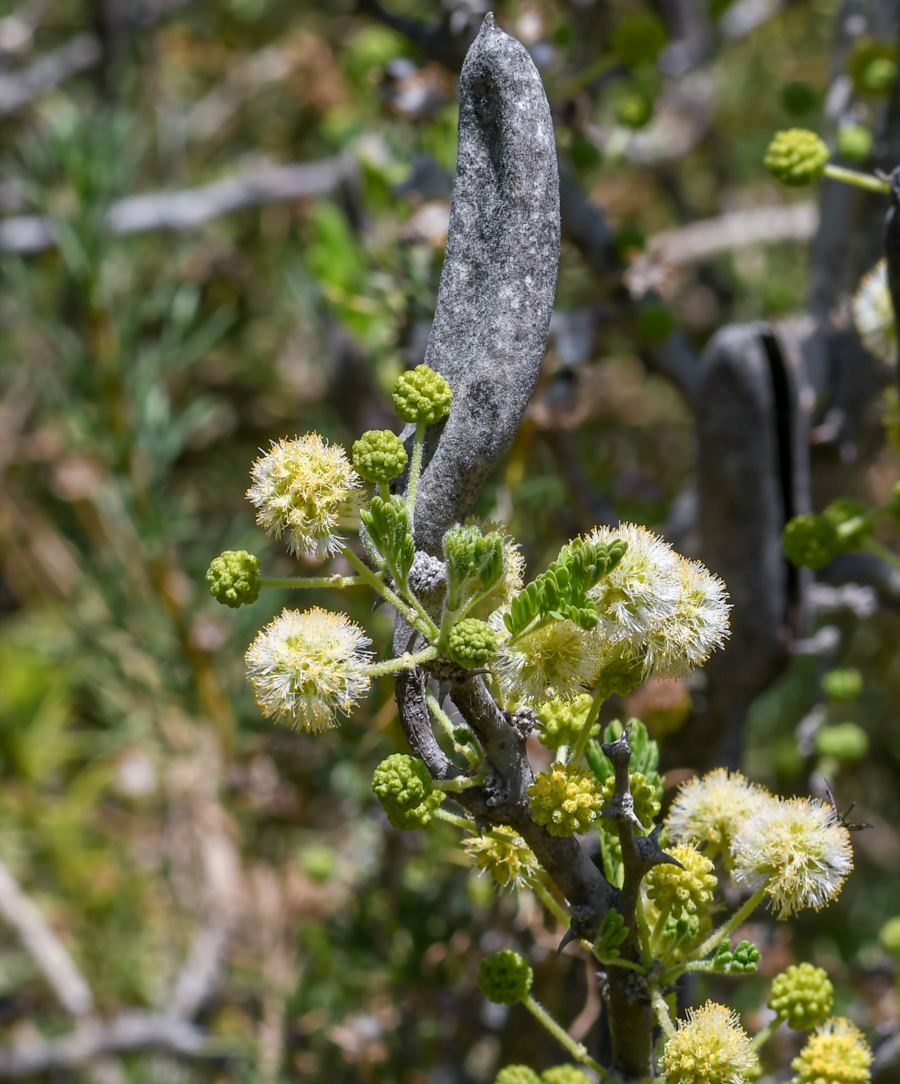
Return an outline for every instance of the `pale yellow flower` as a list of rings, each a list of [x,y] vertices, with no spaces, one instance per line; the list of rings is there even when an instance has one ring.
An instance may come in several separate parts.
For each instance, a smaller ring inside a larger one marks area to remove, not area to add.
[[[871,1078],[870,1066],[873,1060],[873,1054],[860,1029],[848,1019],[839,1017],[827,1021],[817,1028],[791,1066],[795,1074],[790,1084],[866,1084]]]
[[[512,701],[539,705],[555,697],[568,701],[576,697],[592,684],[600,663],[592,635],[582,630],[570,620],[554,621],[523,636],[510,646],[509,633],[502,619],[503,611],[499,610],[490,616],[488,624],[497,632],[499,645],[493,668],[505,696]]]
[[[694,777],[681,786],[671,806],[665,822],[665,827],[669,837],[674,842],[705,846],[714,854],[723,850],[727,855],[735,830],[763,805],[776,800],[764,789],[749,781],[738,772],[730,773],[725,768],[719,768],[701,777]]]
[[[698,1010],[688,1009],[688,1022],[681,1022],[675,1034],[668,1039],[660,1061],[660,1069],[665,1075],[667,1084],[740,1084],[757,1068],[758,1062],[749,1037],[740,1024],[737,1014],[722,1005],[709,1001]]]
[[[866,348],[876,357],[889,364],[895,364],[897,360],[897,332],[894,313],[888,285],[886,260],[882,258],[860,281],[852,303],[853,321]]]
[[[249,675],[257,702],[264,715],[301,730],[317,732],[337,726],[336,713],[350,714],[356,702],[368,691],[371,680],[369,671],[370,641],[359,626],[346,615],[315,607],[305,611],[286,610],[258,633],[245,655]]]

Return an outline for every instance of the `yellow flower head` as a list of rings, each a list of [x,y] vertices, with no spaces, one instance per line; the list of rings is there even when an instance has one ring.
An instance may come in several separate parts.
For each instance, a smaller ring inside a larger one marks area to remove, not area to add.
[[[301,730],[317,732],[336,726],[336,712],[350,714],[356,701],[364,695],[370,686],[368,639],[361,628],[346,615],[315,607],[305,611],[286,610],[260,631],[244,656],[257,702],[264,715]]]
[[[518,639],[513,647],[509,647],[509,633],[503,621],[503,610],[497,610],[488,622],[498,635],[499,647],[494,663],[494,669],[504,693],[510,700],[538,705],[556,697],[565,701],[572,700],[591,685],[598,671],[599,661],[592,634],[586,633],[570,620],[554,621]]]
[[[677,678],[704,664],[715,649],[720,648],[730,633],[728,595],[723,582],[698,562],[680,559],[680,578],[681,590],[673,615],[648,636],[643,677]]]
[[[532,881],[541,870],[534,855],[523,838],[512,829],[504,826],[496,826],[483,836],[474,836],[464,840],[462,844],[463,848],[478,869],[489,874],[498,885],[518,889]]]
[[[341,538],[334,533],[348,502],[362,482],[352,468],[343,448],[329,444],[315,432],[292,440],[281,440],[273,444],[269,452],[257,460],[251,468],[252,485],[245,495],[257,508],[257,523],[271,536],[279,540],[286,531],[289,535],[288,548],[292,554],[323,557],[334,554],[341,548]]]
[[[642,526],[631,524],[622,524],[617,527],[597,527],[590,532],[586,540],[593,544],[608,544],[617,539],[627,542],[628,547],[620,563],[589,592],[596,603],[600,621],[599,628],[613,641],[626,640],[639,645],[665,621],[674,615],[682,590],[681,558],[665,541]]]
[[[873,1058],[872,1052],[859,1028],[848,1019],[839,1017],[831,1019],[820,1025],[809,1039],[798,1057],[792,1061],[791,1066],[795,1074],[790,1084],[866,1084],[870,1079],[870,1068]]]
[[[712,862],[693,847],[681,845],[668,848],[667,853],[679,861],[684,868],[669,864],[661,864],[653,867],[645,877],[644,882],[648,896],[660,911],[666,908],[676,920],[688,914],[704,911],[712,900],[717,883]]]
[[[738,772],[730,773],[721,767],[701,777],[694,777],[681,786],[666,818],[665,825],[669,838],[679,843],[693,844],[699,847],[706,846],[711,853],[728,852],[733,834],[738,826],[764,804],[773,800],[770,794],[762,788],[750,782]]]
[[[836,822],[832,808],[815,799],[795,798],[787,800],[774,799],[764,804],[735,827],[731,847],[732,873],[737,883],[754,889],[765,883],[766,891],[777,911],[777,917],[783,919],[808,906],[818,910],[837,896],[853,865],[849,831]]]
[[[736,1013],[719,1004],[709,1001],[700,1010],[688,1010],[688,1018],[669,1039],[660,1060],[660,1068],[665,1075],[668,1084],[740,1084],[758,1065],[749,1037],[741,1026]]]
[[[852,303],[853,321],[865,347],[878,359],[889,364],[896,364],[898,351],[896,323],[888,286],[886,261],[883,257],[860,281]]]

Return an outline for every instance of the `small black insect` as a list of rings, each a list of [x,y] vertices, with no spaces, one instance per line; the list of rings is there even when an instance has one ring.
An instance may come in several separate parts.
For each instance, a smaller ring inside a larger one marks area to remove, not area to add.
[[[857,822],[848,822],[846,818],[850,813],[856,804],[855,800],[848,808],[846,814],[840,815],[833,792],[829,783],[825,779],[825,786],[833,811],[834,823],[844,828],[849,831],[860,831],[873,828],[871,824],[863,821]]]

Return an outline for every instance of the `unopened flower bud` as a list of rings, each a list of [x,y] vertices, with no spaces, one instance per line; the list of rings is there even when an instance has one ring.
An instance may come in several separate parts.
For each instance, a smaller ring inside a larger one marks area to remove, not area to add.
[[[824,141],[816,134],[804,129],[795,128],[775,133],[763,162],[775,178],[790,186],[805,186],[814,182],[822,173],[830,157],[830,153]]]
[[[449,413],[452,401],[452,389],[445,378],[425,364],[420,364],[410,371],[405,372],[398,378],[392,396],[398,414],[403,421],[410,423],[421,423],[430,425],[440,421]]]
[[[359,475],[367,481],[380,484],[386,484],[402,473],[408,463],[408,456],[401,437],[389,430],[372,430],[365,432],[352,446],[352,459],[354,468]]]
[[[489,665],[497,651],[497,634],[488,623],[470,617],[459,622],[451,630],[448,642],[448,652],[453,662],[466,669],[477,669]]]
[[[533,981],[533,970],[522,956],[511,950],[504,950],[493,953],[482,960],[479,966],[478,983],[484,994],[493,1002],[510,1005],[523,1001],[529,994]]]
[[[805,962],[798,965],[792,965],[773,979],[768,1007],[784,1018],[791,1027],[800,1030],[810,1030],[829,1016],[832,1010],[834,989],[826,971]]]
[[[225,551],[212,561],[205,578],[210,588],[211,593],[219,602],[232,608],[236,608],[256,601],[260,591],[260,564],[258,558],[246,551]]]

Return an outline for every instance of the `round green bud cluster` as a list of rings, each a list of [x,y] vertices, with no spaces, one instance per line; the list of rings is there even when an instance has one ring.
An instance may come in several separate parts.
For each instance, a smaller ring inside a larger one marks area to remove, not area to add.
[[[232,608],[238,608],[242,605],[254,603],[259,596],[261,575],[259,558],[246,551],[225,551],[212,561],[205,578],[210,588],[211,593],[219,602]]]
[[[781,99],[784,109],[793,116],[803,116],[813,112],[818,108],[820,101],[820,96],[810,84],[803,81],[790,81],[782,88]]]
[[[495,1084],[541,1084],[541,1078],[534,1070],[527,1066],[514,1064],[506,1066],[500,1070],[495,1079]]]
[[[616,110],[617,120],[624,126],[634,129],[644,128],[653,116],[653,101],[640,91],[631,91],[618,100]]]
[[[828,1017],[832,1011],[834,990],[826,972],[822,969],[805,962],[797,965],[792,965],[773,979],[768,1005],[793,1028],[799,1030],[810,1030]]]
[[[616,27],[613,33],[611,42],[612,52],[618,61],[630,68],[652,63],[656,60],[667,39],[667,33],[664,23],[653,15],[635,14],[623,18]]]
[[[408,456],[401,437],[389,430],[371,430],[366,432],[353,444],[352,451],[353,466],[359,476],[367,481],[380,484],[386,484],[402,473],[408,463]]]
[[[713,970],[734,973],[751,973],[757,970],[760,959],[759,949],[752,943],[746,940],[742,941],[732,950],[727,939],[721,942],[716,952],[713,963]]]
[[[540,1079],[543,1084],[592,1084],[586,1072],[575,1065],[565,1064],[546,1069],[541,1075]]]
[[[858,162],[866,160],[871,153],[874,142],[874,137],[872,131],[863,125],[856,124],[843,126],[838,130],[836,141],[836,147],[838,154],[847,159]]]
[[[856,42],[847,59],[847,68],[857,90],[866,93],[879,95],[886,93],[890,90],[897,72],[897,49],[893,44],[868,37],[860,37]]]
[[[374,772],[372,788],[382,805],[392,826],[398,829],[409,831],[428,826],[433,818],[434,812],[444,799],[443,792],[434,790],[430,773],[422,760],[406,754],[392,754],[380,763]]]
[[[648,896],[661,912],[665,908],[678,916],[699,912],[711,902],[717,882],[712,861],[691,846],[681,845],[670,848],[668,853],[679,861],[684,868],[667,863],[654,866],[647,874],[644,881]]]
[[[832,758],[842,763],[853,763],[865,756],[868,750],[868,737],[866,731],[854,722],[845,722],[822,727],[816,732],[814,740],[816,752],[819,756]]]
[[[678,918],[670,915],[662,932],[662,937],[667,941],[674,941],[681,946],[689,946],[697,940],[701,932],[701,920],[697,914],[686,914]]]
[[[478,983],[484,994],[493,1002],[510,1005],[523,1001],[529,994],[533,981],[533,971],[525,959],[513,950],[504,950],[493,953],[482,960],[479,966]]]
[[[830,152],[822,139],[814,133],[805,129],[794,128],[776,133],[770,144],[763,162],[774,177],[786,185],[798,187],[811,184],[821,175],[830,156]]]
[[[861,89],[873,94],[886,94],[892,86],[897,74],[897,62],[887,57],[881,57],[873,60],[862,70],[860,78]]]
[[[860,671],[854,668],[836,668],[826,673],[822,678],[822,686],[828,698],[835,701],[850,700],[857,698],[861,693],[863,685],[863,679]]]
[[[486,622],[473,618],[468,618],[459,622],[451,629],[448,642],[448,652],[453,662],[466,669],[475,669],[487,666],[493,659],[497,650],[497,632]]]
[[[592,772],[573,763],[567,766],[557,764],[548,773],[539,773],[535,781],[528,789],[533,819],[538,824],[546,827],[550,834],[563,837],[586,831],[599,813],[603,803]]]
[[[561,746],[572,746],[578,738],[594,699],[591,694],[585,693],[570,701],[564,701],[557,698],[543,704],[537,711],[537,718],[542,725],[538,732],[539,741],[547,748],[556,752]],[[599,732],[599,722],[591,726],[590,737],[596,736]]]
[[[886,952],[900,960],[900,915],[889,920],[881,929],[879,933],[879,939]]]
[[[452,401],[452,390],[446,379],[425,364],[420,364],[410,371],[405,372],[398,378],[392,396],[398,414],[403,421],[410,423],[419,423],[430,425],[440,421],[449,413]]]
[[[794,565],[808,567],[814,570],[822,569],[833,560],[840,548],[840,542],[836,527],[830,519],[822,515],[807,514],[793,517],[785,527],[782,540],[784,550],[788,558]]]
[[[634,812],[645,829],[649,830],[659,813],[661,808],[658,790],[646,776],[639,772],[629,774],[630,789],[634,804]],[[601,794],[604,808],[611,802],[615,792],[615,776],[610,776],[602,783]]]
[[[871,524],[868,518],[866,506],[860,502],[846,498],[841,498],[829,504],[824,511],[824,516],[832,522],[838,532],[838,543],[840,551],[847,552],[859,549],[865,542],[872,532]]]

